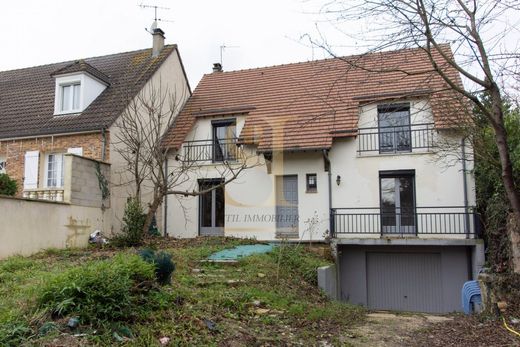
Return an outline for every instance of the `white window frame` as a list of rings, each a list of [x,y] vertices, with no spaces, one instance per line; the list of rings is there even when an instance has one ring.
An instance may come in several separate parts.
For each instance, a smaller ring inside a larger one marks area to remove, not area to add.
[[[7,161],[5,157],[1,156],[0,157],[0,174],[4,174],[7,173],[6,169],[7,165]]]
[[[73,113],[80,112],[81,108],[82,88],[82,84],[80,80],[76,80],[78,81],[73,81],[59,84],[59,91],[58,110],[60,114]],[[64,109],[63,107],[65,99],[64,98],[64,89],[71,86],[71,92],[69,98],[70,98],[69,102],[72,107],[69,109]],[[78,101],[76,107],[74,107],[75,94],[75,90],[74,86],[79,86],[77,92],[79,93],[78,97]]]
[[[64,182],[64,158],[63,153],[49,153],[45,155],[44,179],[44,187],[47,188],[63,188]],[[51,156],[61,156],[61,161],[57,163],[59,164],[55,170],[61,173],[60,175],[56,177],[56,185],[49,185],[49,157]]]

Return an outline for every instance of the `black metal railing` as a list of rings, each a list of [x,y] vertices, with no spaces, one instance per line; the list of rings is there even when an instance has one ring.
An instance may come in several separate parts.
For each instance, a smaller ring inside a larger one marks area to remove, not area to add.
[[[217,140],[217,139],[189,141],[185,142],[183,146],[183,160],[192,162],[195,161],[210,161],[215,162],[232,161],[237,160],[238,148],[236,138],[231,138],[226,140]]]
[[[363,128],[358,128],[358,153],[370,152],[389,153],[410,152],[416,149],[430,149],[435,146],[434,127],[434,123],[426,123],[422,124],[418,124],[394,126]]]
[[[432,235],[463,235],[468,238],[480,236],[481,227],[480,218],[473,208],[457,207],[417,207],[412,211],[383,212],[378,208],[337,208],[331,209],[331,224],[333,232],[333,237],[340,237],[347,234],[378,234],[382,236],[390,236],[394,235],[403,236]]]

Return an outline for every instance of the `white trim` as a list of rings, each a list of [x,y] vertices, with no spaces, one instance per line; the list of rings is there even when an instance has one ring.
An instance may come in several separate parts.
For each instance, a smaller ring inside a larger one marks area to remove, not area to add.
[[[62,188],[64,184],[64,174],[63,170],[64,168],[63,164],[64,162],[63,153],[47,153],[46,155],[45,153],[44,170],[44,178],[43,187],[46,188]],[[48,183],[48,171],[49,157],[50,155],[59,156],[61,156],[61,160],[57,161],[57,167],[55,171],[57,172],[56,182],[56,186],[49,186]]]

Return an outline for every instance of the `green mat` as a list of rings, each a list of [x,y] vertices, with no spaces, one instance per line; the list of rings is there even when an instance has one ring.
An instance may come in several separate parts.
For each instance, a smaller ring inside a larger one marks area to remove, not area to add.
[[[208,260],[215,261],[226,261],[237,260],[241,258],[249,256],[253,254],[259,254],[271,252],[275,246],[272,244],[257,244],[253,245],[245,245],[237,246],[233,248],[220,251],[215,253],[208,257]]]

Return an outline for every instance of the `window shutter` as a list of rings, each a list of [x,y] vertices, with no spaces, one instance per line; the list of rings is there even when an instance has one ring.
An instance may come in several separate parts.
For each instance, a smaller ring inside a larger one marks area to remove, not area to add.
[[[82,147],[76,147],[72,148],[68,148],[67,153],[73,154],[81,156],[83,156],[83,151]]]
[[[29,151],[25,153],[24,174],[24,189],[36,189],[38,186],[38,178],[39,156],[39,151]]]

